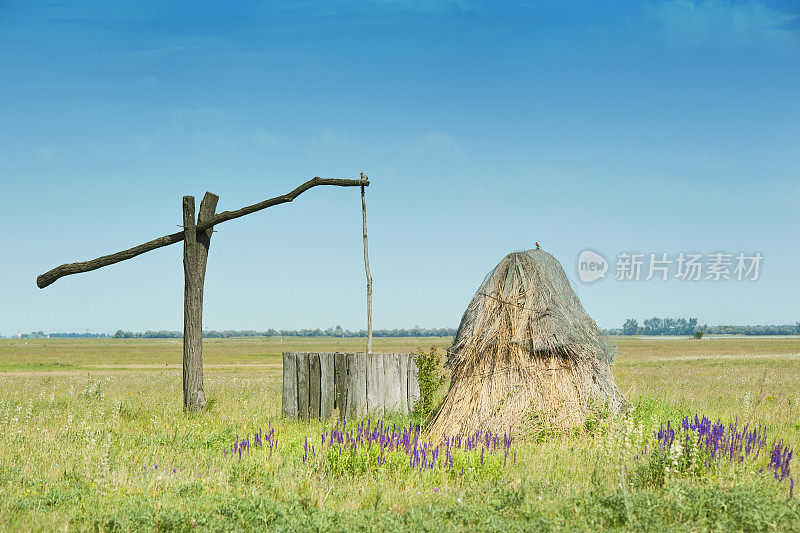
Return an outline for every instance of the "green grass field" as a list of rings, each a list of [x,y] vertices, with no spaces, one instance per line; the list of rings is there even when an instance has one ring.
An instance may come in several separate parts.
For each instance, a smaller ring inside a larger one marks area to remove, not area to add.
[[[584,426],[565,433],[531,421],[529,432],[511,445],[516,460],[490,455],[481,463],[479,451],[459,453],[455,468],[412,469],[405,455],[396,452],[380,465],[371,447],[350,458],[323,447],[320,436],[332,424],[291,422],[280,419],[281,351],[362,351],[364,339],[209,339],[204,344],[206,389],[211,409],[202,415],[187,417],[181,412],[181,340],[0,340],[0,529],[9,530],[289,530],[468,530],[507,531],[560,530],[800,531],[799,489],[789,499],[789,480],[777,481],[769,467],[769,451],[743,461],[710,460],[699,454],[661,458],[653,452],[652,435],[661,423],[695,413],[729,422],[764,426],[770,445],[775,438],[796,449],[800,439],[800,339],[650,339],[615,337],[619,352],[613,373],[631,405],[627,415],[613,419],[599,413]],[[405,352],[449,345],[450,339],[402,339],[376,339],[374,351]],[[235,439],[271,426],[279,439],[274,447],[253,448],[241,457],[230,453]],[[315,449],[304,462],[306,437]],[[390,418],[390,422],[407,425],[410,419]],[[800,466],[791,475],[800,482]]]

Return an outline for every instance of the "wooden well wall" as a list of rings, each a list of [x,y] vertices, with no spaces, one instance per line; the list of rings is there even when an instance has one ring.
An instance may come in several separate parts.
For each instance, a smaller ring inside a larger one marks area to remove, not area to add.
[[[388,354],[293,352],[283,352],[283,379],[282,412],[285,417],[303,420],[317,419],[328,420],[336,409],[341,419],[352,419],[368,416],[384,416],[389,413],[409,414],[419,396],[419,389],[416,366],[410,354]]]

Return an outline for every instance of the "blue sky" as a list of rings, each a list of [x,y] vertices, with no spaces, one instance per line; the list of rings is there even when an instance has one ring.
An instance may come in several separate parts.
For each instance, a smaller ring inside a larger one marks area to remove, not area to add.
[[[223,3],[217,2],[5,2],[0,3],[0,166],[5,227],[0,236],[0,332],[180,329],[183,321],[181,246],[172,246],[108,268],[62,279],[43,291],[35,287],[35,276],[61,263],[89,259],[176,231],[182,194],[218,193],[220,210],[234,209],[285,192],[312,176],[355,177],[364,170],[373,182],[367,194],[376,327],[454,327],[485,274],[508,252],[532,247],[536,240],[561,261],[585,307],[601,327],[616,327],[629,317],[696,316],[703,323],[787,323],[799,320],[800,92],[800,6],[796,1],[538,2],[341,1]],[[295,202],[221,225],[213,238],[206,282],[204,326],[211,329],[365,327],[359,195],[356,189],[311,190]],[[588,285],[577,280],[576,258],[587,247],[613,259],[619,252],[760,252],[764,257],[760,279],[750,282],[617,281],[609,278]]]

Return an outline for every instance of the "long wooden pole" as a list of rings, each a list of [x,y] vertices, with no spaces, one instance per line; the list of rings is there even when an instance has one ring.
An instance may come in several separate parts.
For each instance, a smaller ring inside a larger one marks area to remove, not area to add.
[[[61,265],[37,277],[36,283],[39,288],[45,288],[62,277],[90,271],[129,259],[155,249],[180,242],[185,239],[185,231],[169,234],[150,241],[116,253],[99,257],[92,260]],[[307,190],[316,186],[324,185],[341,186],[369,186],[368,179],[353,180],[315,177],[286,194],[273,198],[233,211],[226,211],[216,214],[209,220],[197,224],[195,229],[197,233],[203,232],[220,223],[247,215],[272,206],[290,202]]]
[[[362,212],[363,230],[364,259],[366,276],[367,298],[367,319],[368,339],[366,352],[368,355],[372,353],[372,277],[370,271],[368,253],[367,227],[366,216],[365,189],[363,185],[361,187]],[[361,175],[362,181],[369,181],[362,171]]]

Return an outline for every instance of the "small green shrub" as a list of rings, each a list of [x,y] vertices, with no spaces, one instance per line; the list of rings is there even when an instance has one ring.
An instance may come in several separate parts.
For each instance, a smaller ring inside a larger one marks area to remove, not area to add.
[[[92,381],[91,376],[89,376],[87,385],[84,391],[79,395],[83,398],[89,400],[100,400],[102,397],[102,380]]]
[[[217,405],[218,401],[217,397],[213,396],[209,398],[208,397],[204,410],[207,414],[213,411]]]
[[[599,430],[599,428],[607,425],[613,417],[613,413],[610,408],[607,401],[600,403],[596,402],[594,398],[590,398],[588,402],[588,412],[584,422],[584,427],[587,433],[591,434]]]
[[[428,353],[420,351],[412,355],[417,368],[417,374],[419,385],[420,395],[414,406],[414,415],[420,418],[420,425],[424,423],[434,411],[436,394],[439,388],[444,384],[446,377],[436,346],[432,346]]]
[[[147,416],[143,413],[142,409],[130,404],[127,402],[122,402],[119,404],[118,411],[121,419],[128,421],[136,420],[138,418],[144,418]]]

